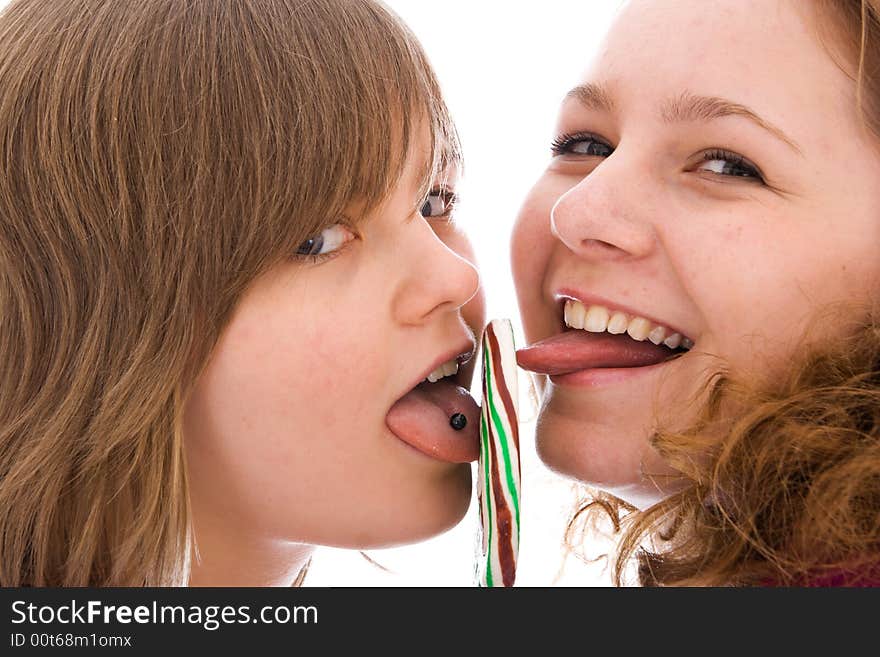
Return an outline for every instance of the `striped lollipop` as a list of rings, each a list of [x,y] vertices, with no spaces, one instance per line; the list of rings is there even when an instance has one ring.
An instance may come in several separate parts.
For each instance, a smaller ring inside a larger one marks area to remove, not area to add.
[[[520,512],[520,485],[521,479],[519,449],[517,371],[512,323],[505,318],[491,321],[483,333],[482,343],[483,351],[482,395],[480,434],[481,449],[478,464],[477,495],[480,517],[476,571],[477,585],[485,587],[514,586],[519,546]]]

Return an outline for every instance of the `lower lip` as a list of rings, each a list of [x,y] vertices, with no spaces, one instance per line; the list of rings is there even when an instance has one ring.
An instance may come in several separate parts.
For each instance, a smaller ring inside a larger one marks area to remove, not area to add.
[[[550,379],[555,385],[575,387],[597,387],[624,382],[655,372],[674,361],[666,361],[651,366],[627,368],[603,368],[587,369],[560,375],[550,375]]]

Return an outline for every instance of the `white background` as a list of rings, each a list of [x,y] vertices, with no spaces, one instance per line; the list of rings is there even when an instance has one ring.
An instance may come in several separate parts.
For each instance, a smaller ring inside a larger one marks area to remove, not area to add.
[[[553,0],[527,1],[481,0],[387,0],[417,34],[434,65],[462,137],[466,170],[459,192],[463,198],[457,216],[474,243],[487,296],[489,318],[506,317],[513,320],[519,346],[524,344],[509,266],[509,236],[519,205],[547,162],[557,107],[565,92],[577,82],[620,4],[620,0]],[[522,533],[518,586],[577,585],[607,585],[608,577],[598,566],[586,566],[562,549],[562,535],[576,495],[571,485],[549,472],[536,460],[533,446],[534,408],[527,393],[529,380],[520,373],[521,436],[523,468]],[[385,572],[354,551],[318,548],[307,583],[311,585],[350,586],[472,586],[476,509],[473,504],[465,519],[453,530],[419,545],[369,552],[370,557],[393,572]]]

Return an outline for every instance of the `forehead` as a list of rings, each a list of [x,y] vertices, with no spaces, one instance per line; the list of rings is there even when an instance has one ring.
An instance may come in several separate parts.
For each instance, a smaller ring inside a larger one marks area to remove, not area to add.
[[[703,0],[633,0],[625,5],[583,77],[586,81],[607,83],[620,105],[634,107],[647,102],[657,104],[686,92],[723,97],[750,106],[773,121],[803,120],[805,110],[811,110],[815,117],[844,113],[855,121],[855,84],[838,67],[816,35],[813,12],[809,3],[802,0],[739,0],[735,2],[707,2]]]
[[[455,149],[441,139],[436,141],[426,121],[422,119],[415,126],[409,138],[409,144],[400,181],[401,185],[409,189],[415,189],[439,182],[448,183],[453,183],[459,179],[461,163],[458,154]]]

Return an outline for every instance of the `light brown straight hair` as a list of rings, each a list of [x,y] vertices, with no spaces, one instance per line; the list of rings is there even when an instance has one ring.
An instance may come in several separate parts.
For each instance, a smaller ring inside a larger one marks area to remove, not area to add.
[[[433,148],[425,163],[424,190],[445,159],[458,157],[457,141],[433,74],[417,41],[397,17],[379,2],[360,0],[14,0],[0,12],[0,388],[0,586],[183,586],[189,581],[191,534],[181,420],[187,397],[241,295],[256,278],[278,264],[289,263],[298,246],[332,223],[353,203],[369,213],[395,184],[416,131],[427,127]]]

